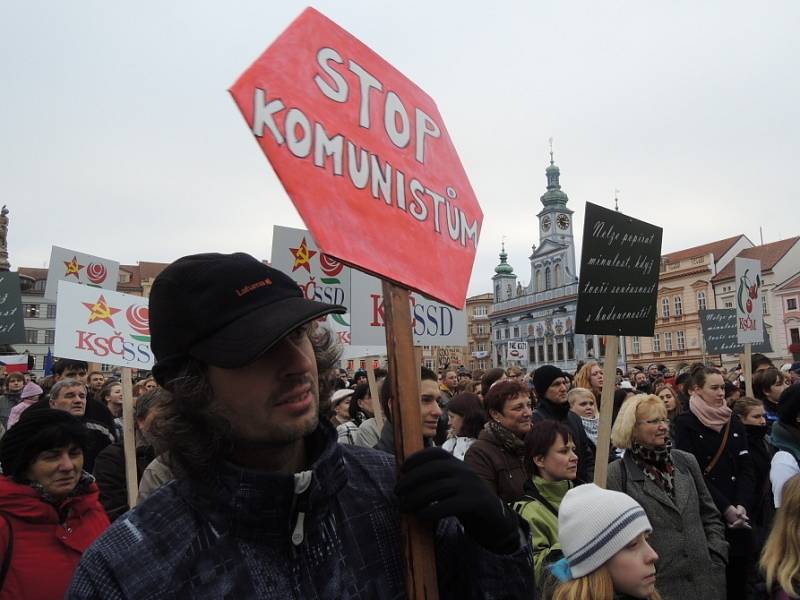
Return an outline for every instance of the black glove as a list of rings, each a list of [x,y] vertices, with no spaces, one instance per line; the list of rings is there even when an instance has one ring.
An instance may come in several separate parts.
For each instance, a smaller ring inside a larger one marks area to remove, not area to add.
[[[403,463],[395,491],[401,512],[411,513],[424,520],[434,521],[451,516],[458,518],[467,534],[487,550],[499,554],[511,554],[521,547],[521,537],[518,517],[467,465],[439,448],[431,448],[414,453]]]

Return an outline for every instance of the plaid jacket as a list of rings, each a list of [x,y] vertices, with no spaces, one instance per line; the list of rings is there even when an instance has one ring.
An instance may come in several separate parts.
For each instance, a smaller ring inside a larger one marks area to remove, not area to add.
[[[251,471],[225,464],[216,476],[205,481],[176,480],[159,489],[141,505],[116,521],[84,554],[67,595],[69,599],[138,600],[170,598],[223,599],[273,598],[315,600],[400,599],[405,597],[399,516],[393,494],[395,468],[393,456],[373,450],[337,444],[334,429],[324,424],[308,440],[309,455],[316,456],[307,492],[295,494],[296,476]],[[533,571],[529,544],[508,557],[489,553],[466,536],[457,519],[440,520],[436,531],[437,565],[441,598],[534,598]]]

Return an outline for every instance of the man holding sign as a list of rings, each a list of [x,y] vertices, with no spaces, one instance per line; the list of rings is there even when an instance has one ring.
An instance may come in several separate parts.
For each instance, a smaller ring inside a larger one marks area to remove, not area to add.
[[[436,522],[437,567],[441,597],[533,598],[532,566],[525,527],[471,472],[443,452],[423,451],[406,459],[395,497],[395,463],[390,454],[337,443],[334,429],[319,414],[319,405],[327,403],[338,353],[328,333],[316,326],[316,319],[344,308],[307,299],[289,277],[245,254],[185,256],[166,268],[154,283],[150,298],[151,345],[156,358],[154,375],[171,397],[166,403],[160,429],[179,476],[115,523],[82,558],[68,598],[363,598],[401,598],[405,596],[398,506]]]

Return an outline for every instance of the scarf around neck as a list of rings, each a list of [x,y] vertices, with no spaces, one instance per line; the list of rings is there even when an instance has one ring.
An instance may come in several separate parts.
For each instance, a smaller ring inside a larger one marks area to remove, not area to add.
[[[731,410],[724,402],[719,406],[712,406],[706,402],[698,395],[692,394],[689,400],[689,406],[691,413],[695,415],[702,424],[719,433],[730,419],[732,414]]]
[[[800,429],[789,426],[779,421],[773,424],[769,440],[772,445],[780,450],[788,452],[794,456],[800,466]]]
[[[631,450],[631,455],[634,461],[643,471],[646,477],[652,481],[674,499],[674,467],[671,457],[671,451],[672,445],[669,439],[663,447],[657,448],[642,445],[634,441]]]
[[[581,416],[581,420],[585,431],[588,437],[596,447],[598,435],[599,421],[599,417],[590,418]]]
[[[516,436],[513,432],[496,421],[489,419],[483,428],[488,432],[499,442],[501,446],[512,454],[516,455],[523,456],[525,451],[525,445],[522,439]]]

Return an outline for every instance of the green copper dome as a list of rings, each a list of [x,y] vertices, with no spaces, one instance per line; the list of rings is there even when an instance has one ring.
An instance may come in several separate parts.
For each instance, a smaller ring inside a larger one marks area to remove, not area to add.
[[[500,263],[495,268],[495,272],[498,274],[513,274],[513,267],[507,263],[507,254],[504,249],[504,244],[500,254]]]

